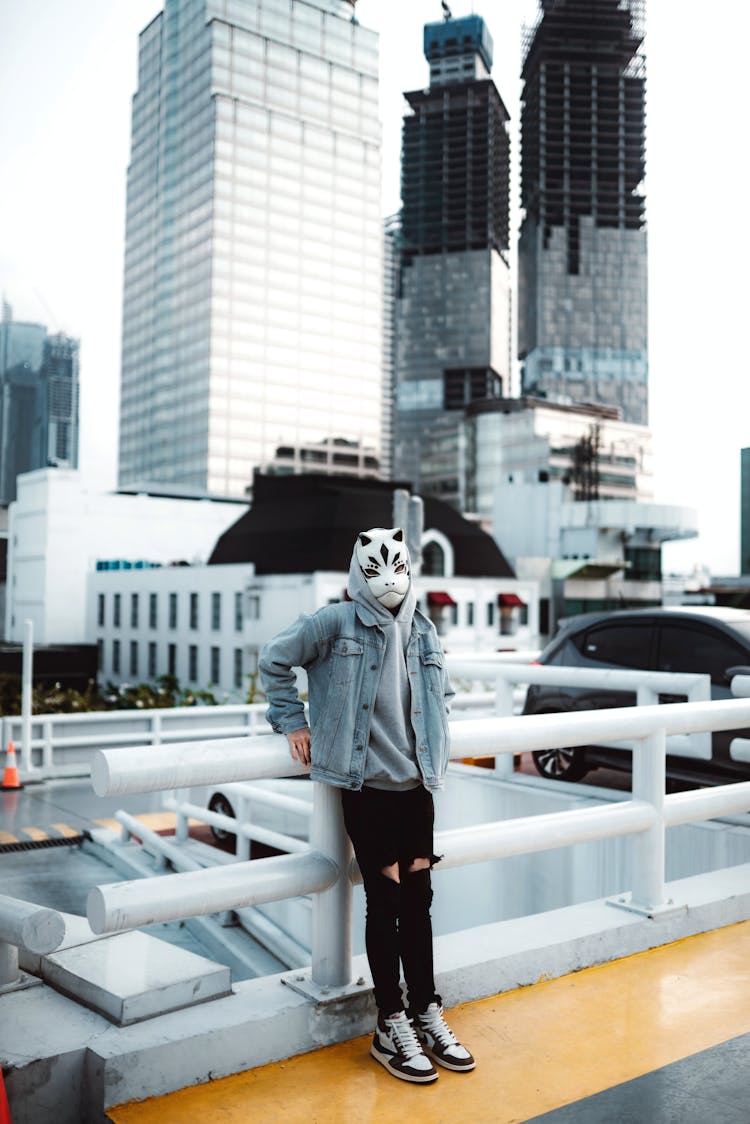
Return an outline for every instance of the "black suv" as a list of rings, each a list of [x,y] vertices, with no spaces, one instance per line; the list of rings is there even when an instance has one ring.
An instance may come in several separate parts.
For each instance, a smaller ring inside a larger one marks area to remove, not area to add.
[[[712,699],[731,698],[730,676],[740,670],[750,675],[750,610],[706,607],[631,610],[585,614],[563,621],[557,634],[539,657],[542,665],[600,668],[644,669],[655,671],[710,674]],[[733,738],[750,738],[750,730],[716,731],[712,736],[712,760],[704,760],[670,755],[668,742],[667,774],[675,780],[717,783],[750,779],[750,762],[734,760],[730,749]],[[630,771],[632,752],[600,746],[585,746],[533,752],[536,769],[545,777],[576,782],[597,765]],[[554,713],[635,705],[635,693],[581,687],[529,686],[523,714]],[[659,695],[661,703],[686,701],[686,695]]]

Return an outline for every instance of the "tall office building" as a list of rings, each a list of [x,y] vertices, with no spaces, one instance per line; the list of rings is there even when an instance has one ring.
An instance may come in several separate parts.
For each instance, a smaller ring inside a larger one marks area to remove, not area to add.
[[[128,174],[121,387],[120,483],[159,482],[228,495],[243,495],[256,470],[374,473],[388,469],[382,454],[382,242],[376,34],[356,23],[352,0],[167,0],[164,9],[140,35],[138,88],[133,101],[131,161]]]
[[[522,72],[521,155],[521,202],[523,214],[519,245],[519,322],[518,341],[523,393],[576,403],[590,402],[619,407],[624,421],[646,425],[648,420],[647,299],[647,242],[643,185],[645,170],[645,60],[643,50],[645,0],[541,0],[538,22],[528,33]]]
[[[78,467],[79,342],[62,334],[48,335],[45,325],[14,321],[11,307],[4,302],[0,330],[0,504],[10,504],[16,497],[16,479],[19,474],[47,466]]]
[[[411,110],[403,125],[401,270],[396,309],[396,388],[394,408],[394,476],[411,481],[416,488],[465,508],[463,413],[468,402],[509,393],[510,361],[509,206],[509,151],[508,114],[490,74],[493,49],[491,36],[483,18],[474,15],[427,25],[424,30],[424,53],[430,65],[430,87],[405,94]]]

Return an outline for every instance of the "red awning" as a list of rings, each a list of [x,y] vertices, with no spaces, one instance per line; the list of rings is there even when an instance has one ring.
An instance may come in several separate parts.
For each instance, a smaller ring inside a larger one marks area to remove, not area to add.
[[[435,607],[455,606],[457,604],[452,597],[446,592],[428,592],[427,597],[428,605]]]
[[[502,593],[498,595],[498,603],[501,608],[506,608],[525,607],[525,603],[516,593]]]

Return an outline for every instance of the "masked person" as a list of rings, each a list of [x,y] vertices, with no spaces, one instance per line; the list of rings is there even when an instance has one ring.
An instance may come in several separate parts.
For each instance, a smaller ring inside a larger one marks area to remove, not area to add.
[[[455,1071],[471,1071],[476,1062],[448,1027],[434,981],[431,918],[431,867],[439,858],[433,854],[433,792],[442,787],[449,755],[448,704],[453,694],[444,665],[444,658],[434,624],[417,609],[403,530],[375,528],[357,535],[348,577],[348,600],[304,615],[264,647],[258,667],[269,703],[268,720],[276,731],[286,734],[293,759],[311,766],[311,779],[341,788],[344,820],[363,878],[367,907],[365,938],[378,1016],[370,1053],[394,1076],[413,1083],[430,1083],[438,1078],[433,1062]],[[296,686],[295,667],[305,668],[308,676],[310,728]],[[399,961],[407,984],[408,1012],[403,1007]]]

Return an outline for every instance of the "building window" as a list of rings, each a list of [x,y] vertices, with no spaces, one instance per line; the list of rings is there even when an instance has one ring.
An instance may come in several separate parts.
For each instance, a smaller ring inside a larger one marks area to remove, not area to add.
[[[198,624],[199,608],[198,593],[190,593],[190,602],[189,625],[191,630],[198,630]]]
[[[250,594],[247,599],[248,617],[249,620],[259,620],[260,616],[260,597],[254,594]]]
[[[235,631],[242,631],[243,625],[242,598],[242,593],[237,591],[234,595],[234,625]]]
[[[150,679],[155,679],[157,672],[157,646],[155,642],[149,642],[148,647],[148,675]]]
[[[422,554],[422,568],[421,573],[425,576],[444,576],[446,571],[445,562],[445,554],[440,544],[434,540],[429,542],[424,546]]]
[[[177,594],[173,592],[169,594],[168,609],[168,625],[170,629],[177,629]]]
[[[489,627],[491,627],[494,625],[495,617],[495,604],[492,602],[488,602],[486,608],[486,622]]]
[[[158,610],[158,601],[156,593],[149,593],[149,626],[152,630],[157,628]]]
[[[466,623],[468,627],[472,627],[474,624],[474,603],[469,601],[466,605]]]
[[[174,678],[176,675],[177,651],[176,644],[170,643],[168,646],[168,674]]]
[[[139,597],[138,593],[131,593],[130,610],[130,627],[134,629],[138,629],[139,615]]]
[[[97,642],[98,662],[98,669],[100,672],[103,668],[104,658],[104,640],[100,638]]]
[[[105,594],[99,593],[97,599],[97,623],[99,627],[104,626],[105,622]]]
[[[116,639],[113,641],[112,656],[112,667],[113,673],[119,675],[120,671],[120,641]]]
[[[121,627],[121,594],[118,593],[114,594],[113,613],[113,626],[117,628]]]
[[[234,648],[234,684],[235,688],[241,688],[243,683],[243,652],[241,648]]]
[[[130,642],[130,673],[131,677],[136,677],[138,674],[138,642],[134,640]]]
[[[189,660],[188,677],[190,682],[197,682],[198,678],[198,647],[195,645],[189,645]]]
[[[211,626],[212,630],[217,631],[221,628],[221,592],[213,592],[211,595]]]
[[[210,676],[212,684],[217,685],[220,680],[220,648],[216,646],[212,646],[210,652]]]

